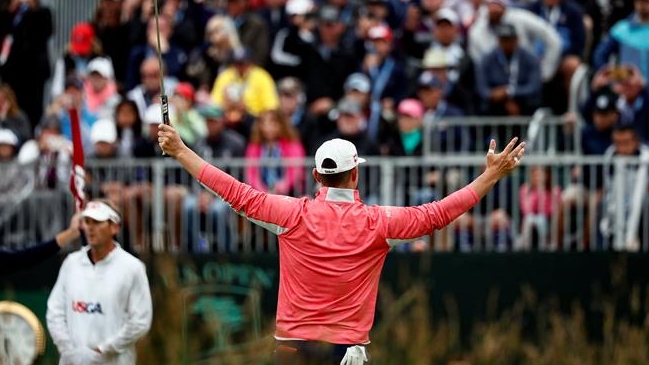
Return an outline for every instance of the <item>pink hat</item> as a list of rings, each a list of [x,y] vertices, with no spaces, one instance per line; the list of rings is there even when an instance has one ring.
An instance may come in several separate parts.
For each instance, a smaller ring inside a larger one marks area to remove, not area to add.
[[[397,111],[400,114],[415,118],[419,118],[423,117],[424,113],[424,109],[422,104],[419,100],[410,98],[412,99],[405,99],[399,103]]]

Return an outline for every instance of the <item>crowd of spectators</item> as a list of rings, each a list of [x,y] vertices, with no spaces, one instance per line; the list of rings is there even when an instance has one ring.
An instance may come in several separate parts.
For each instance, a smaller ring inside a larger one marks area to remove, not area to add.
[[[0,161],[36,162],[36,186],[50,190],[67,185],[71,130],[68,108],[79,110],[83,145],[88,158],[103,159],[154,157],[162,155],[156,143],[156,126],[161,122],[159,100],[162,76],[170,102],[170,118],[185,142],[206,158],[243,157],[265,163],[250,164],[242,177],[255,188],[281,194],[305,194],[305,173],[295,166],[279,167],[273,161],[311,156],[323,140],[339,137],[351,140],[363,156],[423,156],[424,125],[434,134],[433,152],[454,153],[473,150],[477,138],[491,138],[491,134],[449,123],[447,118],[466,116],[529,116],[543,106],[564,117],[567,126],[578,120],[576,133],[583,133],[583,154],[615,155],[614,131],[627,131],[638,145],[631,155],[638,154],[649,135],[649,0],[245,0],[161,0],[157,28],[151,0],[99,0],[95,13],[74,25],[63,54],[49,55],[48,42],[54,30],[52,11],[37,0],[4,0],[0,14]],[[537,235],[546,236],[549,224],[532,224],[551,217],[559,204],[571,205],[551,183],[546,168],[532,168],[528,184],[521,187],[520,201],[525,233],[534,225]],[[123,206],[150,193],[148,172],[119,172],[119,181],[106,169],[89,173],[88,184]],[[165,197],[177,203],[169,219],[197,224],[196,209],[218,225],[219,202],[178,186],[166,186]],[[571,80],[580,66],[589,68],[589,94],[577,114],[567,114]],[[440,178],[439,171],[418,171],[418,182],[432,187]],[[436,197],[420,192],[408,197],[408,203],[422,203]],[[491,225],[508,226],[507,219],[493,219]],[[604,173],[600,187],[611,179]],[[162,62],[158,62],[158,35]],[[171,235],[180,239],[181,229]]]

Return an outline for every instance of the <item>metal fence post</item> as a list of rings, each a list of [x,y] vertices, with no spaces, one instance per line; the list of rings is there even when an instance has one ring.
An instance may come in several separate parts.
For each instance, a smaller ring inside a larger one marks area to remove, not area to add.
[[[380,165],[381,191],[381,197],[380,204],[389,206],[394,204],[394,191],[395,171],[395,167],[393,161],[387,162],[389,161],[383,158]]]
[[[152,195],[152,207],[153,229],[153,239],[152,243],[154,252],[164,252],[165,248],[164,242],[165,232],[165,225],[164,216],[165,212],[164,191],[165,168],[164,161],[158,160],[153,162],[152,171],[153,188]]]
[[[619,158],[615,158],[614,163],[614,177],[613,186],[615,206],[614,230],[614,238],[613,247],[618,250],[624,250],[625,244],[625,231],[626,222],[625,213],[626,209],[625,207],[626,203],[625,198],[625,179],[626,161]]]

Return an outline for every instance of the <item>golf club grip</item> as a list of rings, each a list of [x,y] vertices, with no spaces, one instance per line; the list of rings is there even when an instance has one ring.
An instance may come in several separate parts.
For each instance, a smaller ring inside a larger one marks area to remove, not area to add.
[[[168,100],[167,96],[164,93],[160,95],[161,103],[162,122],[167,125],[170,125],[169,116]],[[165,151],[161,151],[163,156],[167,155]]]
[[[169,125],[170,125],[169,116],[168,97],[164,94],[162,94],[161,96],[160,94],[161,102],[162,120],[164,124]]]

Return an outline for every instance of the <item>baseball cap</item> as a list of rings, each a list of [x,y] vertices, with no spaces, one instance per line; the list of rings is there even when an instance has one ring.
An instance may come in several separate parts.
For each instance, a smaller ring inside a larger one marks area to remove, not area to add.
[[[368,38],[371,40],[378,40],[391,41],[393,36],[392,34],[392,30],[386,25],[385,24],[381,24],[373,27],[369,29],[368,34]]]
[[[596,97],[595,102],[595,112],[603,112],[618,111],[617,106],[617,102],[618,96],[611,92],[605,92]]]
[[[502,6],[503,7],[507,7],[509,4],[509,0],[486,0],[485,4],[497,4]]]
[[[285,11],[289,16],[294,15],[303,15],[312,12],[315,8],[315,3],[311,0],[288,0],[285,7]]]
[[[104,142],[108,143],[112,143],[116,142],[117,138],[117,134],[115,122],[109,119],[100,119],[93,124],[91,128],[90,137],[92,143]]]
[[[502,23],[496,26],[494,31],[496,35],[500,38],[517,38],[517,34],[516,29],[512,24]]]
[[[339,11],[335,6],[329,5],[323,5],[320,10],[318,16],[319,14],[319,19],[324,22],[330,23],[334,23],[339,21],[340,12]]]
[[[98,57],[91,60],[88,64],[87,70],[88,74],[95,72],[99,74],[105,78],[113,78],[113,69],[112,62],[107,58],[102,57]]]
[[[399,114],[404,115],[415,118],[421,118],[424,114],[424,109],[422,104],[419,100],[415,99],[403,99],[399,104],[397,110]]]
[[[445,83],[437,76],[433,72],[425,71],[419,76],[418,81],[417,79],[419,88],[423,88],[442,89],[445,87]]]
[[[72,87],[77,88],[75,89],[82,90],[83,88],[83,83],[81,79],[76,76],[68,76],[65,81],[65,88]]]
[[[19,141],[17,136],[14,132],[9,129],[0,129],[0,144],[15,146],[17,146]]]
[[[97,221],[111,221],[119,224],[121,221],[119,214],[115,210],[105,203],[97,201],[90,201],[86,206],[84,210],[81,215],[83,217],[87,217]]]
[[[443,50],[435,48],[429,48],[425,53],[422,62],[422,68],[428,69],[433,68],[446,68],[452,66],[447,55]]]
[[[353,73],[348,76],[345,82],[344,87],[345,91],[349,91],[354,90],[364,93],[370,92],[371,87],[371,83],[369,77],[364,74],[356,72],[358,73]]]
[[[292,77],[285,77],[277,81],[277,89],[280,94],[288,94],[293,95],[298,93],[302,91],[302,85],[298,78]]]
[[[90,54],[92,49],[93,41],[95,34],[93,27],[88,23],[79,23],[74,26],[71,32],[70,47],[72,53],[79,55],[85,56]]]
[[[175,89],[174,88],[174,93],[180,95],[186,99],[191,100],[189,101],[194,101],[194,88],[190,83],[186,82],[179,82],[178,84],[177,82]]]
[[[362,112],[362,107],[359,102],[355,99],[350,97],[343,97],[338,103],[336,108],[339,113],[342,114],[360,115]]]
[[[437,22],[444,21],[448,21],[451,25],[456,26],[459,24],[459,17],[455,11],[449,8],[440,8],[435,14],[435,19]]]
[[[343,139],[335,138],[324,142],[317,150],[315,154],[316,171],[321,174],[334,174],[344,172],[352,169],[360,163],[367,161],[364,159],[359,157],[356,148],[353,143]],[[323,168],[323,164],[330,165]],[[326,160],[332,160],[330,162]]]
[[[198,113],[202,116],[207,119],[219,119],[223,117],[224,113],[222,109],[214,105],[201,105],[196,109]]]

